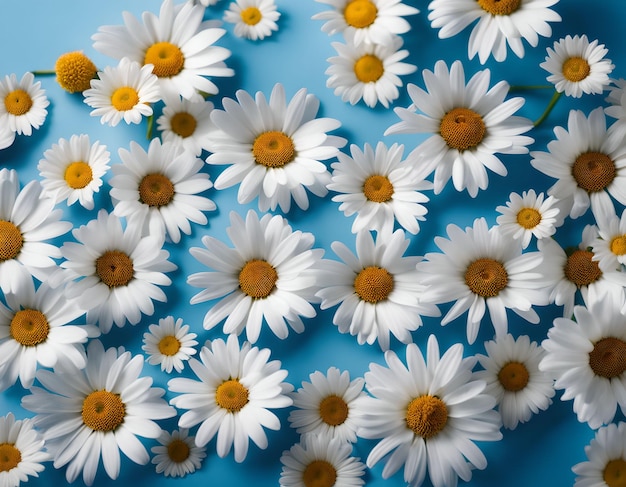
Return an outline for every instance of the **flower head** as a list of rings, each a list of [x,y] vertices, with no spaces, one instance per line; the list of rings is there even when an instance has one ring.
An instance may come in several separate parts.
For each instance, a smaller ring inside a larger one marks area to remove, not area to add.
[[[626,469],[626,423],[622,421],[618,423],[612,423],[597,430],[595,436],[585,448],[587,460],[572,466],[572,470],[577,476],[573,487],[600,486],[619,487],[623,480]]]
[[[224,14],[224,21],[230,23],[235,24],[234,31],[236,36],[254,40],[261,40],[272,35],[273,32],[278,30],[277,22],[281,15],[277,8],[274,0],[234,0]]]
[[[194,472],[201,467],[202,462],[206,455],[206,448],[195,445],[195,437],[189,434],[189,430],[185,428],[181,428],[171,432],[163,431],[157,440],[159,445],[152,447],[151,451],[154,455],[151,462],[156,465],[156,472],[167,477],[183,477]]]
[[[66,52],[57,58],[55,65],[56,80],[62,88],[70,93],[79,92],[83,92],[91,87],[90,83],[96,76],[98,71],[94,63],[81,51]]]
[[[170,374],[174,368],[178,373],[182,371],[184,366],[184,362],[197,352],[194,347],[199,343],[195,340],[197,334],[193,333],[189,333],[189,325],[183,325],[183,320],[179,317],[175,322],[173,316],[169,316],[159,319],[158,324],[151,324],[148,328],[149,331],[143,335],[143,343],[142,350],[149,355],[147,359],[148,363],[161,366],[161,370]]]
[[[0,127],[5,127],[14,133],[28,136],[32,135],[32,129],[38,129],[43,124],[48,114],[47,109],[49,101],[39,81],[35,82],[33,73],[27,71],[18,82],[16,74],[6,75],[4,80],[0,79],[0,100],[4,100],[0,105]]]

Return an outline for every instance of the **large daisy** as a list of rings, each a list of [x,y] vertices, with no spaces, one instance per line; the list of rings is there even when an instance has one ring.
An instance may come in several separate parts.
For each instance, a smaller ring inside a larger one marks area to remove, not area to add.
[[[195,437],[189,434],[189,429],[181,428],[171,432],[163,431],[158,439],[159,445],[152,447],[151,451],[154,455],[151,462],[156,465],[155,467],[156,473],[162,474],[167,477],[183,477],[194,472],[201,467],[202,462],[206,455],[206,448],[195,446]]]
[[[277,22],[281,15],[277,8],[274,0],[236,0],[230,3],[229,7],[224,13],[224,21],[230,23],[234,24],[234,33],[237,37],[241,37],[253,40],[261,40],[272,35],[273,32],[278,30]]]
[[[147,362],[153,365],[160,365],[162,371],[171,373],[173,369],[180,373],[184,367],[184,362],[197,352],[194,347],[199,343],[195,340],[197,334],[189,332],[189,325],[183,323],[182,317],[175,320],[173,316],[168,316],[159,320],[158,324],[153,324],[149,325],[148,332],[144,333],[142,350],[148,355]]]
[[[226,97],[223,101],[223,110],[214,110],[210,118],[221,131],[212,137],[209,146],[210,155],[205,162],[216,165],[230,165],[216,178],[215,189],[224,189],[240,183],[237,200],[245,205],[258,196],[258,206],[261,211],[274,210],[278,205],[284,213],[289,211],[292,197],[300,208],[307,209],[309,204],[306,189],[319,197],[327,195],[326,185],[330,180],[330,174],[322,161],[333,158],[346,143],[346,139],[326,134],[342,125],[338,120],[330,118],[316,118],[319,107],[319,100],[303,88],[287,103],[283,85],[276,83],[268,100],[260,91],[255,98],[242,89],[236,92],[237,101]]]
[[[438,61],[433,72],[424,69],[423,74],[426,91],[412,84],[406,86],[413,103],[408,109],[398,107],[393,110],[403,120],[391,126],[385,131],[385,135],[404,133],[424,133],[433,134],[412,151],[408,157],[412,164],[425,165],[428,173],[434,171],[434,192],[439,194],[451,177],[457,191],[467,190],[471,197],[475,197],[479,189],[486,189],[488,185],[487,168],[502,176],[507,175],[507,168],[494,154],[524,154],[528,152],[527,146],[534,141],[531,137],[520,135],[532,129],[532,121],[513,114],[523,106],[525,100],[521,96],[505,100],[509,89],[508,83],[501,81],[489,89],[490,70],[477,71],[466,85],[463,66],[460,61],[455,61],[449,69],[444,61]]]
[[[0,79],[0,100],[4,100],[0,105],[0,127],[5,127],[15,134],[32,135],[32,129],[38,129],[43,124],[48,114],[47,109],[49,102],[39,80],[35,83],[33,73],[27,71],[19,81],[15,74],[5,75],[4,80]]]
[[[571,469],[577,476],[573,487],[620,487],[626,474],[626,423],[621,421],[617,423],[612,423],[597,430],[595,436],[585,448],[587,460],[574,465]]]

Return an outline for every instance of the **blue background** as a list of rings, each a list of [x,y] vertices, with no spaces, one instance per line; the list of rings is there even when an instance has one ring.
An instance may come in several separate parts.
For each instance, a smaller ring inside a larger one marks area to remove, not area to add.
[[[269,94],[276,81],[285,84],[288,99],[302,86],[321,99],[320,116],[336,117],[343,123],[337,134],[362,147],[364,143],[405,143],[405,155],[424,138],[418,135],[382,136],[386,128],[400,120],[391,109],[344,104],[326,85],[327,59],[336,54],[330,43],[343,39],[321,32],[322,21],[311,20],[311,16],[329,7],[311,0],[275,0],[282,15],[277,33],[259,43],[234,37],[232,24],[223,24],[228,33],[217,43],[233,51],[226,63],[236,71],[234,78],[215,78],[221,93],[213,99],[219,108],[222,96],[232,97],[237,89]],[[547,73],[538,66],[546,56],[546,47],[564,35],[584,34],[605,44],[616,67],[612,77],[624,77],[626,47],[620,31],[626,8],[621,0],[605,0],[597,5],[584,0],[563,0],[554,8],[564,20],[553,25],[552,39],[542,38],[536,49],[526,45],[526,57],[521,60],[509,51],[506,63],[489,62],[484,66],[467,59],[468,28],[452,39],[440,40],[427,20],[427,0],[404,0],[421,10],[420,14],[409,17],[413,29],[403,37],[410,55],[405,61],[417,65],[419,71],[403,78],[401,96],[391,107],[411,104],[404,87],[409,81],[423,87],[421,69],[432,69],[438,59],[463,61],[467,79],[478,70],[488,68],[492,71],[491,85],[504,78],[512,85],[544,84]],[[102,25],[121,25],[123,9],[138,16],[145,10],[159,12],[159,0],[83,2],[76,0],[2,0],[0,19],[0,75],[53,68],[59,54],[82,49],[100,68],[117,62],[94,51],[90,37]],[[583,449],[595,435],[588,425],[578,423],[570,401],[562,402],[558,390],[553,405],[513,431],[503,430],[503,441],[481,444],[489,462],[485,471],[475,471],[469,486],[507,485],[513,487],[535,485],[565,486],[574,484],[573,465],[586,459]],[[119,163],[118,148],[128,148],[132,139],[147,147],[146,125],[104,127],[83,102],[81,95],[64,92],[52,77],[39,77],[51,103],[46,123],[30,137],[18,136],[13,146],[0,152],[0,167],[16,168],[22,185],[39,177],[36,166],[44,151],[60,139],[84,133],[106,145],[111,154],[111,164]],[[199,335],[198,342],[222,336],[220,325],[210,331],[202,330],[202,319],[210,303],[190,305],[189,298],[199,290],[186,285],[187,275],[202,270],[187,249],[201,245],[202,236],[209,234],[231,245],[225,233],[231,209],[243,214],[250,208],[257,209],[256,199],[249,206],[236,204],[236,187],[221,191],[211,190],[205,194],[215,201],[219,210],[207,213],[209,224],[205,227],[196,226],[178,245],[165,244],[179,270],[170,274],[175,284],[165,288],[169,303],[157,306],[155,314],[134,327],[115,328],[102,339],[106,346],[121,345],[140,354],[143,334],[149,325],[168,315],[182,318]],[[289,373],[287,380],[297,388],[316,370],[325,372],[330,365],[351,371],[352,377],[362,376],[372,362],[385,363],[378,344],[359,346],[353,336],[340,334],[331,321],[336,308],[318,310],[317,318],[305,321],[306,331],[281,341],[264,328],[256,345],[272,349],[272,358],[280,360]],[[418,235],[411,237],[410,255],[437,251],[432,238],[443,235],[448,222],[467,227],[476,217],[485,216],[489,224],[495,224],[495,206],[506,204],[510,191],[545,190],[554,182],[531,167],[529,155],[502,157],[510,173],[504,178],[491,173],[489,188],[473,199],[448,185],[440,195],[429,194],[427,219]],[[277,410],[283,428],[278,432],[268,431],[270,447],[262,451],[252,444],[244,464],[235,463],[231,455],[222,459],[216,455],[214,440],[207,445],[208,456],[198,472],[181,480],[156,475],[153,465],[139,466],[124,458],[118,484],[144,486],[190,485],[276,486],[281,471],[280,454],[299,439],[286,420],[290,409]],[[354,217],[346,218],[331,199],[332,193],[322,200],[311,195],[311,208],[305,212],[295,208],[285,215],[294,228],[315,233],[317,248],[326,248],[326,258],[337,259],[329,245],[339,239],[354,249],[354,235],[349,232]],[[493,330],[486,316],[477,342],[470,348],[465,341],[465,314],[442,329],[437,319],[425,319],[425,325],[414,333],[414,341],[424,350],[428,334],[437,334],[442,350],[457,342],[465,343],[465,354],[484,353],[483,342],[493,337]],[[586,112],[605,103],[604,96],[586,96],[581,99],[562,98],[545,123],[530,133],[536,140],[530,150],[545,150],[555,125],[566,126],[568,110],[576,108]],[[535,327],[509,313],[509,330],[515,336],[526,334],[541,342],[561,308],[549,306],[537,309],[543,320]],[[61,203],[65,218],[78,226],[95,217],[98,207],[110,208],[108,174],[93,211]],[[551,89],[515,93],[528,99],[520,114],[534,120],[539,117],[552,95]],[[17,384],[0,395],[0,415],[12,411],[20,418],[32,416],[18,405],[26,392]],[[578,245],[584,224],[591,222],[589,215],[561,226],[556,236],[563,246]],[[374,487],[404,486],[401,472],[386,481],[381,478],[382,463],[366,473],[366,485]],[[50,462],[39,479],[31,479],[28,485],[39,486],[65,483],[65,468],[55,472]],[[164,388],[169,377],[156,366],[144,365],[144,374],[154,376],[155,384]],[[205,18],[220,19],[229,2],[225,0],[207,9]],[[353,453],[364,461],[375,442],[359,440]],[[95,486],[115,485],[100,468]],[[213,181],[222,168],[205,166]],[[392,340],[393,348],[404,358],[404,346]],[[176,419],[160,423],[171,431]],[[73,238],[68,234],[56,243]],[[148,449],[157,442],[145,441]]]

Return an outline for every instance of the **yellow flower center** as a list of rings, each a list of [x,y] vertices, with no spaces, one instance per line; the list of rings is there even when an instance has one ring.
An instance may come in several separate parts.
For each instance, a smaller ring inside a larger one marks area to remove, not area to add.
[[[10,260],[16,258],[20,252],[24,243],[22,235],[18,227],[8,221],[0,220],[0,261]]]
[[[290,162],[294,160],[296,154],[294,144],[291,138],[282,132],[278,131],[269,131],[261,134],[254,140],[252,151],[256,163],[263,165],[269,168],[273,168],[282,167]]]
[[[145,175],[140,182],[138,189],[140,202],[152,207],[159,207],[168,205],[173,200],[175,193],[175,189],[173,184],[169,178],[162,174],[156,173]]]
[[[613,160],[605,154],[597,152],[588,152],[582,154],[577,157],[572,167],[572,175],[580,188],[590,193],[604,190],[612,182],[616,175],[616,168]]]
[[[355,291],[360,298],[365,301],[374,304],[381,301],[386,300],[394,288],[394,281],[393,277],[386,269],[375,266],[370,266],[363,269],[355,278],[353,283]]]
[[[105,390],[99,390],[91,393],[84,399],[82,407],[82,419],[84,424],[95,431],[109,432],[115,430],[124,420],[126,412],[125,405],[121,400],[119,395]]]
[[[24,309],[15,313],[10,324],[10,334],[13,339],[24,346],[35,346],[46,341],[49,334],[50,327],[46,317],[41,311],[30,309]]]
[[[391,182],[386,176],[378,175],[371,175],[365,181],[363,187],[363,192],[367,200],[379,203],[390,201],[394,193],[394,188]]]
[[[184,441],[179,439],[175,439],[170,442],[167,447],[167,453],[170,460],[176,463],[181,463],[189,458],[190,450],[189,446]]]
[[[252,26],[258,24],[262,19],[262,14],[260,10],[256,7],[249,7],[242,10],[240,14],[243,23],[247,24]]]
[[[477,0],[480,7],[485,11],[493,15],[510,15],[519,9],[523,0]]]
[[[517,215],[517,223],[524,228],[529,230],[535,228],[541,222],[542,216],[540,212],[534,208],[522,208]]]
[[[469,264],[465,273],[465,283],[473,293],[485,298],[496,297],[508,284],[508,274],[503,264],[493,259],[487,258],[480,258]]]
[[[417,435],[425,439],[429,439],[433,437],[443,430],[447,422],[448,416],[448,410],[444,402],[439,397],[428,395],[423,395],[412,400],[408,405],[405,418],[407,426]]]
[[[610,244],[610,249],[613,254],[618,255],[622,255],[626,254],[626,235],[622,235],[617,237],[613,238]]]
[[[440,123],[440,134],[446,143],[450,148],[462,151],[476,147],[483,141],[486,131],[486,127],[482,117],[476,112],[467,108],[458,107],[451,110],[445,114]]]
[[[603,479],[608,487],[626,487],[626,460],[620,458],[618,459],[610,460],[606,465],[603,472]]]
[[[348,405],[342,397],[332,394],[321,400],[319,407],[319,414],[322,421],[331,426],[337,426],[343,424],[347,419],[349,412]]]
[[[82,161],[78,161],[70,163],[67,167],[64,174],[64,178],[68,186],[73,189],[81,189],[87,186],[93,179],[93,175],[92,170],[89,164]]]
[[[581,57],[575,56],[570,58],[569,58],[563,63],[562,67],[562,71],[565,78],[566,79],[571,82],[579,82],[585,79],[590,73],[591,69],[589,63]]]
[[[258,259],[252,259],[244,265],[239,274],[239,284],[241,291],[254,299],[261,299],[266,298],[271,294],[275,287],[278,277],[276,270],[267,261]]]
[[[171,130],[182,138],[186,138],[194,134],[197,126],[197,122],[196,118],[192,115],[186,112],[178,112],[170,119]]]
[[[370,0],[351,0],[346,6],[344,10],[344,19],[348,25],[357,28],[364,28],[369,26],[374,23],[377,17],[378,10],[375,4]]]
[[[337,476],[337,472],[334,466],[326,460],[314,460],[305,467],[302,479],[305,487],[331,487],[335,486]]]
[[[15,116],[20,116],[29,112],[33,104],[33,100],[27,92],[21,89],[17,89],[7,94],[4,99],[5,107],[8,113]]]
[[[2,443],[0,446],[0,472],[7,472],[17,467],[22,459],[20,450],[15,447],[13,443]]]
[[[158,344],[158,348],[161,354],[167,356],[173,356],[177,354],[181,347],[181,343],[175,336],[171,335],[167,335],[160,339]]]
[[[225,381],[217,387],[215,398],[217,405],[231,413],[238,412],[248,403],[249,392],[248,389],[241,384],[238,379],[231,379]]]
[[[377,56],[369,54],[366,54],[359,58],[354,65],[354,72],[358,80],[363,83],[376,82],[384,75],[384,66],[382,61]]]
[[[171,77],[180,73],[184,67],[185,59],[183,54],[179,47],[169,42],[161,42],[151,45],[147,50],[144,59],[144,64],[153,64],[153,73],[158,77]]]
[[[93,62],[85,55],[79,51],[65,53],[57,59],[55,65],[56,79],[60,86],[65,90],[71,93],[78,92],[82,92],[90,88],[90,81],[96,77],[97,69]]]
[[[126,286],[133,279],[134,273],[133,263],[130,257],[123,252],[115,250],[107,251],[96,260],[96,272],[101,281],[111,288],[122,286]]]
[[[574,283],[579,287],[586,286],[596,281],[602,277],[602,272],[600,269],[597,261],[592,260],[594,255],[591,251],[577,249],[567,259],[564,269],[564,273],[567,279]]]
[[[621,376],[626,370],[626,342],[618,338],[612,337],[606,337],[595,343],[593,349],[589,354],[589,365],[593,372],[598,376],[610,379]]]
[[[525,365],[520,362],[513,361],[504,365],[498,373],[498,379],[503,388],[507,391],[516,392],[525,388],[529,381],[529,373]]]
[[[134,88],[127,86],[121,87],[115,90],[111,96],[111,103],[114,108],[118,111],[127,111],[133,109],[139,102],[139,97],[137,92]]]

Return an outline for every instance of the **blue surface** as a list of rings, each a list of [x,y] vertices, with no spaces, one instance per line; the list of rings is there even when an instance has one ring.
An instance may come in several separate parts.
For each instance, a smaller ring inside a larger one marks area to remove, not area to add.
[[[390,109],[345,104],[326,87],[327,58],[336,54],[330,42],[341,39],[321,33],[322,22],[310,18],[327,7],[312,0],[275,0],[282,15],[277,33],[259,43],[233,37],[232,24],[225,24],[228,34],[218,43],[234,52],[226,63],[237,71],[235,77],[215,80],[221,90],[216,102],[240,89],[268,94],[276,81],[284,84],[289,98],[302,86],[321,99],[321,116],[335,117],[343,123],[338,133],[356,145],[399,142],[405,144],[405,155],[423,139],[416,136],[382,136],[386,128],[400,119]],[[60,53],[81,49],[100,67],[117,62],[94,51],[90,38],[100,25],[121,25],[123,9],[138,15],[144,10],[159,11],[159,0],[83,2],[76,0],[3,0],[0,18],[0,75],[15,73],[20,77],[27,70],[51,69]],[[568,34],[584,34],[605,44],[616,67],[612,77],[626,77],[626,46],[620,31],[626,8],[622,0],[606,0],[591,8],[587,0],[562,0],[555,8],[564,20],[554,25],[552,39],[541,38],[538,48],[527,47],[526,57],[520,60],[510,52],[506,63],[489,62],[485,67],[467,59],[468,29],[451,39],[439,40],[427,20],[427,0],[404,0],[422,11],[410,19],[413,31],[403,36],[410,55],[406,61],[417,65],[419,71],[402,79],[423,87],[421,69],[432,69],[437,59],[462,60],[468,79],[477,69],[491,68],[492,84],[504,78],[512,85],[544,84],[547,73],[539,67],[553,41]],[[537,485],[567,486],[573,484],[572,465],[585,460],[584,449],[595,433],[585,424],[578,423],[570,401],[562,402],[558,390],[552,406],[513,431],[503,430],[504,440],[482,445],[489,463],[485,471],[476,471],[468,486],[506,485],[510,487]],[[16,168],[22,185],[38,177],[36,166],[44,151],[61,138],[85,132],[108,147],[113,165],[120,162],[116,150],[128,147],[132,139],[147,147],[145,124],[110,128],[91,116],[80,95],[66,94],[51,76],[39,78],[51,103],[46,124],[31,137],[18,136],[14,146],[0,152],[0,167]],[[236,188],[206,193],[218,205],[218,211],[208,213],[209,225],[197,227],[177,245],[165,244],[179,269],[171,275],[175,284],[165,289],[169,301],[135,327],[115,328],[102,339],[106,346],[123,345],[135,353],[141,352],[142,336],[148,325],[169,314],[183,318],[199,336],[198,342],[221,336],[221,325],[208,332],[200,326],[208,304],[190,305],[189,300],[198,290],[186,285],[186,277],[199,269],[187,249],[198,246],[203,235],[212,235],[231,245],[225,234],[230,209],[243,214],[250,208],[256,209],[256,200],[246,207],[236,204]],[[207,445],[208,455],[200,471],[180,481],[155,474],[153,465],[139,466],[124,458],[118,482],[111,481],[101,468],[94,485],[107,486],[112,484],[146,486],[189,485],[276,486],[281,472],[280,453],[299,439],[287,422],[288,410],[277,411],[283,426],[279,432],[268,432],[270,448],[261,451],[252,444],[245,463],[236,465],[231,455],[221,460],[216,454],[214,440]],[[316,370],[326,371],[330,365],[349,370],[354,377],[363,375],[371,362],[384,363],[379,346],[359,346],[354,337],[340,334],[332,323],[334,307],[305,322],[306,332],[280,341],[264,328],[257,346],[268,347],[290,373],[287,378],[296,388]],[[495,224],[495,206],[505,204],[511,191],[544,191],[554,182],[531,168],[529,156],[502,157],[510,172],[506,178],[489,173],[490,185],[474,199],[448,186],[440,196],[429,193],[427,221],[421,225],[422,232],[412,238],[410,251],[414,256],[437,250],[432,238],[445,234],[445,226],[452,222],[464,227],[480,216]],[[353,249],[352,218],[345,218],[329,195],[324,200],[311,196],[311,208],[305,212],[293,208],[286,216],[294,228],[315,233],[317,248],[327,249],[326,258],[336,258],[330,248],[331,241],[341,240]],[[436,333],[443,350],[457,341],[465,344],[466,355],[484,351],[482,344],[494,335],[487,318],[482,322],[480,336],[472,348],[465,343],[465,315],[442,329],[436,319],[425,319],[425,324],[413,337],[423,351],[429,334]],[[531,150],[544,150],[555,125],[566,125],[568,111],[574,107],[586,112],[604,103],[603,96],[585,96],[581,99],[562,98],[546,122],[530,134],[536,139]],[[509,315],[511,334],[529,334],[533,340],[542,340],[560,308],[552,306],[537,308],[543,320],[536,327]],[[518,93],[528,99],[520,114],[536,120],[546,106],[552,93],[548,90]],[[0,395],[0,415],[12,411],[19,417],[31,416],[18,405],[24,392],[18,384]],[[557,238],[565,246],[577,245],[588,217],[568,222],[558,231]],[[401,473],[383,481],[381,463],[365,475],[368,487],[403,486]],[[55,472],[50,462],[39,479],[32,479],[28,485],[39,486],[65,483],[65,468]],[[95,217],[96,212],[61,204],[65,217],[78,226]],[[144,374],[155,377],[155,384],[165,388],[168,376],[159,372],[158,366],[144,365]],[[96,207],[111,208],[107,174],[103,190],[96,197]],[[354,453],[364,461],[375,442],[359,440]],[[220,18],[229,1],[223,0],[215,7],[209,7],[205,18]],[[410,105],[404,86],[393,107]],[[206,167],[214,181],[221,167]],[[393,347],[404,358],[403,346],[393,340]],[[163,428],[172,429],[175,420],[162,422]]]

